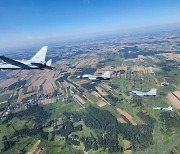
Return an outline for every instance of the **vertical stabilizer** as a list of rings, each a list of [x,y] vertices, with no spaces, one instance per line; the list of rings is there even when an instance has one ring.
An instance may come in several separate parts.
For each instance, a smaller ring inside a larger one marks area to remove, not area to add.
[[[152,96],[156,96],[157,90],[158,89],[154,89],[154,88],[150,90],[147,94]]]
[[[49,46],[43,46],[36,54],[30,61],[36,63],[43,63],[44,65],[45,61],[46,54],[48,47]]]
[[[50,60],[46,62],[47,67],[48,66],[51,66],[52,62],[52,59],[50,59]]]
[[[109,79],[110,77],[110,71],[108,71],[101,76],[104,78]]]

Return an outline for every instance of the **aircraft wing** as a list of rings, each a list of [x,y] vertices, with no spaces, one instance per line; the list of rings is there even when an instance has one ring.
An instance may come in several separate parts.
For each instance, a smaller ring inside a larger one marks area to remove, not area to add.
[[[4,56],[0,56],[0,60],[1,59],[5,62],[9,64],[10,64],[20,67],[25,68],[23,67],[27,68],[31,68],[29,66],[25,64],[15,60],[8,58]]]

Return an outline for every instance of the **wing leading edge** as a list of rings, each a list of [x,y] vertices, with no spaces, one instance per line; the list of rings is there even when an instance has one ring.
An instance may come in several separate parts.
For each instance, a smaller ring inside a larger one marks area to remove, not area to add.
[[[26,68],[31,68],[29,66],[25,64],[15,60],[8,58],[4,56],[0,56],[0,60],[1,59],[5,62],[9,64],[11,64],[19,67]]]

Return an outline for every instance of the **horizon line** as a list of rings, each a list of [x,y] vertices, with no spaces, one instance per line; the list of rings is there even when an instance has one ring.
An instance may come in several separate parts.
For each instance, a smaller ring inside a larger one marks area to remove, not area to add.
[[[166,31],[172,31],[176,29],[180,29],[180,23],[173,23],[175,24],[157,25],[149,26],[132,28],[128,29],[124,29],[124,32],[121,28],[121,30],[115,29],[117,30],[112,30],[104,32],[94,33],[90,34],[92,33],[81,34],[77,37],[76,35],[68,36],[69,35],[62,36],[58,36],[50,37],[43,39],[44,38],[35,39],[31,40],[31,43],[27,42],[26,42],[22,44],[14,45],[10,47],[7,46],[0,48],[0,50],[7,50],[9,51],[13,49],[18,49],[31,48],[35,48],[39,46],[41,46],[45,44],[49,45],[58,43],[61,44],[65,44],[74,42],[85,41],[89,39],[100,39],[101,37],[105,37],[117,35],[125,35],[138,34],[147,33],[151,33],[159,31],[159,32]],[[1,54],[1,51],[0,52]]]

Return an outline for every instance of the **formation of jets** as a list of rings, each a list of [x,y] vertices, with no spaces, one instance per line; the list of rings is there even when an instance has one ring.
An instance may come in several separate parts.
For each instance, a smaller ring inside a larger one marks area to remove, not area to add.
[[[4,61],[3,63],[0,63],[0,70],[3,69],[20,70],[21,70],[28,69],[26,70],[35,69],[42,69],[40,70],[47,69],[53,69],[53,67],[51,67],[52,60],[50,58],[50,60],[46,62],[45,59],[48,47],[47,46],[43,46],[30,60],[14,60],[10,58],[4,56],[0,56],[0,59]]]
[[[87,78],[91,80],[109,80],[111,77],[110,71],[105,72],[102,76],[98,76],[87,74],[81,75],[76,77],[79,78]]]
[[[158,89],[153,89],[155,88],[151,89],[151,90],[147,92],[137,91],[129,91],[129,94],[134,94],[138,96],[156,96],[157,90]]]
[[[4,56],[0,56],[0,59],[4,61],[3,63],[0,63],[0,70],[3,69],[20,70],[24,70],[39,69],[43,70],[44,69],[51,69],[52,71],[53,67],[51,65],[52,61],[50,58],[50,60],[46,62],[45,60],[48,47],[49,46],[44,46],[29,60],[14,60],[10,58]],[[95,80],[108,80],[111,78],[111,74],[109,70],[102,75],[100,76],[90,75],[92,74],[86,74],[77,76],[77,78],[86,78],[94,81]],[[153,88],[149,92],[135,91],[129,91],[129,94],[134,94],[138,96],[156,96],[156,94],[157,90]],[[152,68],[150,68],[151,72],[153,72]]]
[[[77,78],[81,79],[82,78],[86,79],[86,78],[94,81],[101,80],[109,80],[111,77],[110,71],[108,71],[103,74],[104,75],[98,76],[92,75],[90,74],[86,74],[77,76]],[[129,91],[128,94],[134,94],[138,96],[156,96],[157,92],[157,89],[154,88],[152,89],[151,90],[147,92],[137,91]]]

